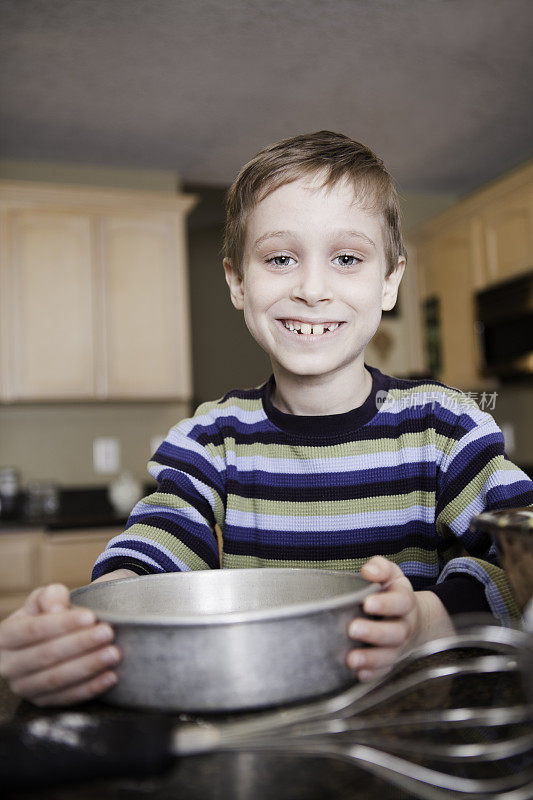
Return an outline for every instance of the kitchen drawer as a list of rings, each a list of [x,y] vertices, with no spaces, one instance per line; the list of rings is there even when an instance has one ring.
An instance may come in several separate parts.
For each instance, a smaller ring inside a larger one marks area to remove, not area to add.
[[[41,551],[41,583],[60,582],[72,588],[90,583],[92,568],[97,557],[105,547],[109,539],[123,531],[107,528],[96,531],[92,529],[63,532],[47,535],[44,540]]]
[[[2,595],[6,593],[27,592],[37,586],[39,581],[38,563],[39,559],[39,546],[42,539],[42,533],[20,533],[2,534],[0,538],[0,591]]]
[[[28,592],[21,592],[23,593],[5,594],[0,595],[0,621],[24,605],[28,595]]]

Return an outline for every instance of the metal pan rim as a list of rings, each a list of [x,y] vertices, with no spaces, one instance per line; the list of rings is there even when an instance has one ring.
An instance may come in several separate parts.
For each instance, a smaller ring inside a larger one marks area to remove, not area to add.
[[[369,584],[353,591],[340,593],[325,599],[298,602],[272,608],[199,615],[172,615],[166,616],[150,614],[138,614],[134,617],[93,608],[95,614],[99,620],[126,627],[156,627],[161,628],[230,626],[267,621],[279,621],[284,619],[301,617],[338,610],[362,603],[367,596],[380,590],[379,584]],[[297,568],[266,568],[270,573],[281,572],[285,573],[292,572],[318,573],[342,576],[359,574],[359,573],[336,570]],[[109,581],[104,584],[110,586],[133,581],[173,578],[176,574],[194,574],[192,573],[159,573]],[[71,591],[71,601],[74,606],[92,607],[83,603],[83,595],[96,585],[92,583]],[[242,572],[258,573],[257,567],[237,571]]]

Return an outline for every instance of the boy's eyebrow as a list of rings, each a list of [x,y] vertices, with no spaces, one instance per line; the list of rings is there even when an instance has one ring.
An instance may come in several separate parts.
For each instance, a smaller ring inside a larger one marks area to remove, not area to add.
[[[364,233],[362,231],[354,230],[346,230],[342,229],[335,232],[335,236],[349,235],[363,240],[370,245],[375,248],[376,246],[374,241]]]
[[[295,235],[293,231],[287,230],[282,230],[278,231],[274,231],[268,232],[259,237],[253,244],[254,247],[256,247],[266,240],[271,238],[280,237],[287,235]]]
[[[263,243],[263,241],[273,238],[287,236],[296,236],[295,232],[288,230],[282,230],[278,231],[274,231],[268,232],[259,237],[253,244],[253,247],[256,247]],[[346,230],[342,229],[334,232],[335,237],[346,235],[355,237],[363,240],[370,245],[375,248],[376,246],[373,240],[361,231],[353,230]]]

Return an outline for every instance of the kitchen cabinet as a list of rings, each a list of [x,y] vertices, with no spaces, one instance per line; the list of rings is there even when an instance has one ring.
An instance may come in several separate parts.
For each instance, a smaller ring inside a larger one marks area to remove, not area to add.
[[[481,377],[481,362],[475,316],[475,293],[487,287],[529,271],[533,266],[533,164],[528,164],[463,199],[447,211],[409,232],[410,254],[416,264],[422,320],[427,319],[421,330],[422,340],[431,341],[432,347],[438,339],[440,357],[435,359],[434,350],[425,360],[439,362],[432,370],[438,379],[464,390],[493,388],[493,381]],[[431,325],[426,324],[431,317]]]
[[[103,550],[110,539],[121,531],[113,529],[89,529],[65,531],[49,533],[43,537],[40,552],[40,583],[45,584],[58,582],[73,588],[90,583],[92,568],[97,557]]]
[[[29,529],[21,528],[0,532],[0,619],[18,609],[31,591],[36,587],[50,583],[62,583],[72,589],[90,582],[92,568],[96,559],[111,538],[122,531],[112,528],[95,528],[68,530],[57,532],[47,531],[41,528]]]
[[[91,271],[91,221],[89,217],[77,214],[19,210],[8,214],[10,253],[8,260],[8,285],[4,305],[8,320],[6,335],[10,344],[11,365],[10,388],[15,399],[89,397],[94,394],[94,312],[93,279]]]
[[[22,604],[29,592],[39,584],[39,556],[42,531],[17,532],[7,532],[0,534],[0,618],[8,615]]]
[[[490,201],[482,213],[482,217],[486,258],[486,286],[520,275],[533,267],[533,182],[521,190],[508,192]]]
[[[106,343],[102,356],[105,361],[105,380],[101,393],[110,398],[139,397],[190,397],[189,358],[190,345],[187,324],[187,305],[177,299],[188,297],[184,270],[177,269],[177,264],[185,264],[185,241],[174,215],[162,214],[152,217],[132,215],[109,215],[101,222],[102,286],[103,321]]]
[[[70,400],[189,399],[191,394],[190,329],[186,258],[186,215],[196,200],[192,196],[77,188],[0,181],[0,400],[5,402]]]
[[[441,359],[439,379],[451,386],[466,388],[474,383],[479,370],[479,356],[474,322],[473,295],[474,285],[473,272],[470,267],[474,260],[472,226],[469,222],[451,225],[422,244],[418,250],[417,261],[423,274],[420,282],[423,286],[423,295],[426,300],[433,298],[438,300],[437,310]]]

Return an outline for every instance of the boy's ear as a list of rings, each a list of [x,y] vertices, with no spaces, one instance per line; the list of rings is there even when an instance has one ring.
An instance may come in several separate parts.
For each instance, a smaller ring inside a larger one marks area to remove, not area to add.
[[[406,259],[402,256],[400,256],[396,267],[392,273],[385,277],[382,296],[382,311],[390,311],[394,306],[396,302],[399,287],[406,265]]]
[[[231,259],[224,257],[223,264],[226,280],[230,290],[231,299],[233,304],[238,310],[242,310],[244,306],[244,300],[243,279],[236,271],[233,266]]]

